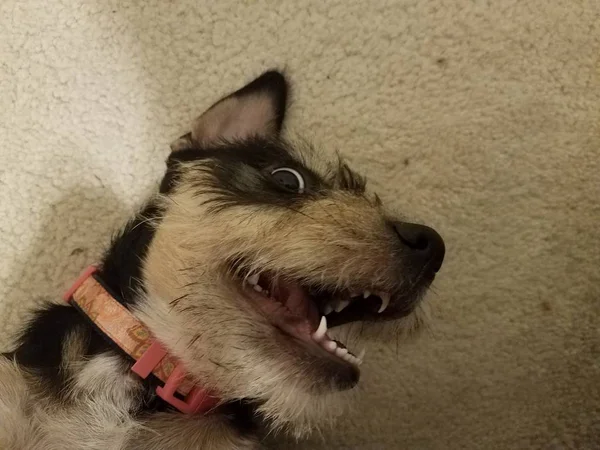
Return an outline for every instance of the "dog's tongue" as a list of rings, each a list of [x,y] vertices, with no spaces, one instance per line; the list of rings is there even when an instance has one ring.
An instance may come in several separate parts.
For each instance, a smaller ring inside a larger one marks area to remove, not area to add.
[[[317,307],[304,290],[296,283],[279,280],[274,290],[273,295],[283,306],[278,312],[279,326],[286,331],[303,338],[309,337],[318,327],[320,318]]]

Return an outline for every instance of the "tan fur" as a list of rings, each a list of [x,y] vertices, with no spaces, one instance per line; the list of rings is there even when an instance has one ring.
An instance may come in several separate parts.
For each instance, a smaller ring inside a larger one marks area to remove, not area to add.
[[[30,400],[30,395],[27,384],[23,375],[15,364],[7,359],[0,358],[0,448],[5,449],[24,449],[28,447],[27,443],[31,437],[36,435],[36,426],[34,422],[29,420],[27,411]]]
[[[257,449],[259,445],[255,439],[239,437],[226,422],[223,417],[218,416],[198,417],[173,416],[173,414],[157,414],[133,435],[125,447],[129,450],[154,450],[173,449],[190,450],[194,449],[229,450],[248,450]]]

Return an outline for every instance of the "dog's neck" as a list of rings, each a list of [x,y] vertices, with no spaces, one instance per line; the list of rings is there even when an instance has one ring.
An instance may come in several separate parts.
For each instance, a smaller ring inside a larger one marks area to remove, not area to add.
[[[131,358],[133,364],[130,370],[143,379],[154,377],[164,385],[156,388],[157,395],[178,410],[187,414],[205,413],[213,409],[219,401],[216,393],[210,392],[186,373],[184,365],[168,351],[141,321],[117,300],[115,295],[109,291],[97,274],[97,267],[92,265],[85,270],[64,295],[63,299],[74,307],[92,323],[100,334]]]
[[[81,362],[86,362],[103,355],[122,362],[120,366],[124,377],[129,376],[131,361],[97,332],[87,319],[72,307],[62,304],[50,304],[45,308],[37,311],[22,333],[18,341],[18,346],[12,354],[18,363],[37,377],[39,382],[46,387],[45,392],[50,392],[59,397],[69,390],[69,383],[73,383],[73,374],[65,373],[64,348],[76,332],[85,347],[81,355]],[[99,275],[108,289],[115,293],[115,298],[129,310],[139,302],[144,292],[142,277],[142,264],[148,247],[154,235],[154,225],[160,218],[160,210],[152,203],[148,203],[136,216],[130,220],[115,238],[100,262]],[[236,427],[248,431],[255,429],[255,407],[243,400],[223,404],[216,413],[226,413],[235,423]],[[156,386],[148,379],[139,381],[143,388],[135,397],[138,403],[134,409],[140,414],[151,414],[155,412],[165,411],[168,405],[154,394]],[[75,361],[74,367],[84,367]]]

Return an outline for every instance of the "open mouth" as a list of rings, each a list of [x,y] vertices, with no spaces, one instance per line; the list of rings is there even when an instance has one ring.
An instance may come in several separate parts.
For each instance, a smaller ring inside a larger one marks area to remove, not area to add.
[[[357,367],[363,362],[364,351],[357,353],[347,348],[345,344],[330,337],[328,333],[328,322],[330,327],[359,320],[363,320],[385,318],[392,296],[388,293],[378,289],[350,290],[338,291],[327,289],[322,286],[313,286],[283,277],[277,277],[267,272],[241,275],[242,285],[245,292],[272,324],[287,334],[326,352],[342,363]],[[392,317],[398,317],[394,311]]]

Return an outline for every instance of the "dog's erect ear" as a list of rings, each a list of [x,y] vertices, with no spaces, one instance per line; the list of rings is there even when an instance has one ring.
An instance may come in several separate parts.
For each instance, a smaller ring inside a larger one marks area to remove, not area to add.
[[[276,135],[280,132],[283,123],[286,105],[288,87],[285,78],[280,72],[270,71],[265,73],[244,87],[230,95],[220,100],[194,121],[191,132],[171,144],[171,149],[175,151],[189,146],[205,146],[224,141],[232,141],[244,139],[255,136],[267,137]]]

